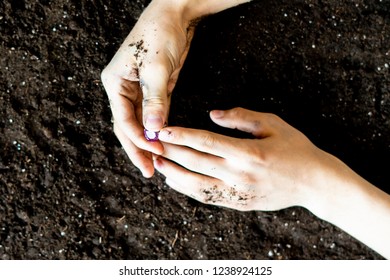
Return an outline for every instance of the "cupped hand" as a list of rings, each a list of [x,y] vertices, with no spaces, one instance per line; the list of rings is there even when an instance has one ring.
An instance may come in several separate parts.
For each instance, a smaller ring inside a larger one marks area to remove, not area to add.
[[[210,115],[213,121],[220,126],[237,129],[250,133],[254,136],[243,139],[229,137],[206,131],[177,127],[169,127],[162,129],[159,136],[164,145],[164,153],[155,160],[155,166],[166,178],[167,184],[178,191],[204,203],[228,207],[240,210],[276,210],[296,205],[304,205],[309,198],[312,186],[317,185],[323,175],[320,171],[324,160],[328,154],[317,148],[300,132],[273,114],[255,112],[239,108],[226,111],[212,111]]]
[[[143,128],[153,131],[159,131],[167,122],[170,103],[170,97],[177,80],[181,68],[187,55],[193,34],[194,28],[185,17],[180,5],[176,5],[163,1],[153,1],[142,14],[138,21],[115,55],[102,73],[102,82],[109,98],[113,116],[114,130],[123,147],[135,166],[139,168],[145,177],[151,177],[154,172],[152,153],[160,155],[163,151],[163,146],[158,142],[149,142],[144,138]]]

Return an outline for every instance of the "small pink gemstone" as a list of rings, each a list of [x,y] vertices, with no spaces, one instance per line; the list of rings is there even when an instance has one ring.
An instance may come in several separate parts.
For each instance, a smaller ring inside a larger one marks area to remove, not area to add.
[[[158,139],[159,132],[150,131],[146,129],[144,129],[144,134],[145,138],[149,141],[157,141]]]

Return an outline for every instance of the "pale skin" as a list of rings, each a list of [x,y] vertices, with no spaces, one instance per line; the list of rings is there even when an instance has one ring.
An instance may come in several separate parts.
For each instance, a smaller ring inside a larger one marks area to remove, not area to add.
[[[252,210],[271,211],[294,206],[303,206],[320,218],[334,224],[381,254],[386,258],[390,258],[390,196],[362,178],[340,160],[318,148],[303,134],[273,114],[260,113],[239,108],[226,111],[212,111],[210,117],[217,124],[224,127],[241,130],[251,134],[256,138],[238,139],[205,131],[179,127],[168,127],[161,130],[159,137],[164,146],[164,153],[156,159],[154,163],[157,170],[166,176],[166,182],[172,188],[201,202],[246,211]]]
[[[144,127],[152,131],[159,131],[167,122],[171,95],[188,52],[195,28],[194,22],[199,18],[206,15],[216,13],[223,10],[250,1],[246,0],[153,0],[143,12],[132,30],[102,73],[102,81],[109,98],[113,115],[114,131],[133,164],[138,167],[145,177],[151,177],[154,172],[152,154],[162,154],[163,146],[158,142],[146,142],[143,132]]]
[[[167,122],[171,95],[188,52],[197,19],[249,1],[244,0],[153,0],[141,15],[139,20],[102,73],[102,80],[110,101],[114,123],[114,130],[129,158],[145,177],[152,177],[156,169],[167,177],[167,183],[178,191],[202,202],[244,211],[255,210],[271,211],[293,206],[301,206],[307,208],[320,218],[334,224],[369,246],[385,257],[390,259],[390,199],[388,195],[359,176],[338,159],[314,146],[304,135],[274,115],[254,112],[242,109],[211,112],[210,116],[214,122],[222,126],[242,130],[253,135],[256,139],[237,139],[205,131],[174,127],[163,128]],[[153,131],[160,131],[160,141],[151,142],[146,140],[143,133],[144,128]]]

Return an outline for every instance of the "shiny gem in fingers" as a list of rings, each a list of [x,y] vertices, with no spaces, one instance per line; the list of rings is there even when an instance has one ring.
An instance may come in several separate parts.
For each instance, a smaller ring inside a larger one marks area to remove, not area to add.
[[[150,131],[146,129],[144,129],[144,134],[145,138],[149,141],[157,141],[158,139],[159,132]]]

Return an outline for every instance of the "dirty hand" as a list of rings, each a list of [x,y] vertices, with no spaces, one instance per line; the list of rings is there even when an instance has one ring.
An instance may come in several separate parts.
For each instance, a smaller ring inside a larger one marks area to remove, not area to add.
[[[275,115],[250,111],[239,108],[226,111],[212,111],[210,115],[213,121],[220,126],[238,129],[252,134],[256,138],[241,139],[224,136],[206,131],[176,127],[167,127],[160,131],[159,139],[164,143],[164,153],[154,161],[156,169],[166,176],[166,183],[178,191],[205,203],[223,206],[240,210],[276,210],[295,205],[304,205],[309,194],[311,186],[315,186],[319,177],[323,158],[328,155],[316,147],[300,132],[283,121]]]
[[[253,135],[256,139],[241,139],[224,136],[206,131],[176,127],[166,127],[160,133],[159,138],[164,144],[164,153],[154,160],[155,168],[165,175],[167,184],[178,191],[202,202],[242,210],[277,210],[293,206],[303,206],[319,217],[337,226],[387,258],[390,258],[390,196],[361,177],[340,160],[316,147],[300,132],[275,115],[255,112],[238,108],[226,111],[212,111],[210,115],[213,121],[220,126],[242,130]]]
[[[152,154],[162,154],[163,146],[158,142],[147,142],[143,133],[144,128],[153,131],[159,131],[167,121],[170,102],[170,96],[178,78],[179,73],[188,52],[194,29],[190,24],[190,20],[186,18],[181,5],[167,1],[153,1],[142,14],[140,18],[111,61],[102,73],[102,81],[109,98],[113,116],[114,130],[123,147],[135,166],[139,168],[145,177],[151,177],[154,172],[152,160]]]

